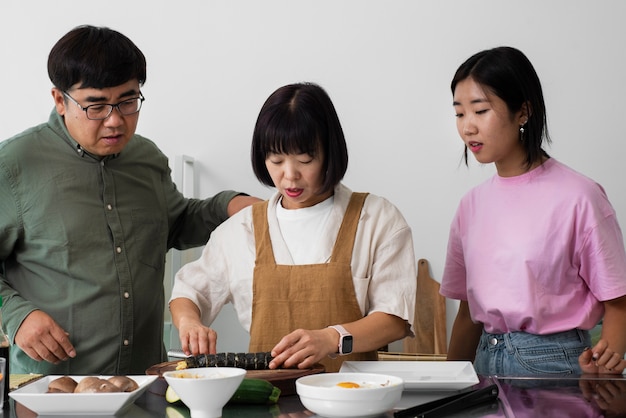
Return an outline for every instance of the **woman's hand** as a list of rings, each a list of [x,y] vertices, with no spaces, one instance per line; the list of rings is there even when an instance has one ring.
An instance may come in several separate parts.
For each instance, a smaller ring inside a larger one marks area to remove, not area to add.
[[[211,354],[215,354],[216,352],[217,335],[216,331],[199,323],[181,321],[179,331],[181,346],[186,355]]]
[[[270,363],[270,369],[275,369],[279,367],[290,368],[296,367],[302,369],[310,368],[328,355],[337,351],[338,341],[338,333],[333,329],[312,330],[298,329],[283,337],[277,345],[272,349],[271,353],[274,358]]]
[[[613,351],[608,345],[607,341],[601,338],[596,345],[591,349],[586,349],[579,357],[579,364],[583,373],[591,373],[595,374],[599,373],[614,374],[622,374],[622,373],[626,367],[626,360],[624,360],[624,354]]]
[[[179,332],[181,346],[186,355],[211,354],[216,354],[217,333],[214,330],[203,325],[201,321],[200,312],[197,306],[190,300],[186,298],[176,298],[170,302],[169,306],[172,316],[172,320]]]
[[[584,398],[589,402],[593,402],[604,412],[606,417],[619,416],[626,414],[626,380],[609,380],[581,379],[579,384]]]
[[[584,373],[598,373],[621,374],[626,366],[626,362],[624,359],[624,350],[626,350],[626,334],[623,332],[626,327],[626,295],[615,299],[604,301],[603,304],[605,311],[602,322],[600,339],[596,345],[590,350],[583,352],[579,358],[579,363]]]

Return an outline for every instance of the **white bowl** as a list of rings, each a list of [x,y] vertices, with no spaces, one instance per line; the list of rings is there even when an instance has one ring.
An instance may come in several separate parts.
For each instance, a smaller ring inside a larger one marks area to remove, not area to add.
[[[222,416],[222,409],[233,395],[243,380],[246,374],[246,370],[241,368],[223,367],[207,367],[203,368],[194,368],[182,370],[164,372],[163,377],[189,409],[192,418],[217,418]]]
[[[400,400],[404,386],[403,379],[389,375],[369,373],[339,373],[327,373],[305,376],[296,380],[296,390],[303,405],[310,411],[324,417],[334,418],[353,417],[376,417],[392,409]],[[361,387],[355,388],[346,388],[336,385],[342,382],[351,382],[356,383]]]

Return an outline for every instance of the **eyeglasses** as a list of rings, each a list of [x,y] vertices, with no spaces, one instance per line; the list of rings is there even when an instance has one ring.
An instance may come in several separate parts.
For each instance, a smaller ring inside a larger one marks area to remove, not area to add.
[[[115,107],[122,115],[127,116],[137,113],[141,109],[143,101],[145,100],[144,96],[140,93],[140,96],[132,99],[125,100],[116,104],[95,104],[84,107],[79,104],[75,99],[70,96],[67,92],[63,91],[64,95],[78,106],[81,110],[85,111],[87,118],[91,120],[102,120],[107,119]]]

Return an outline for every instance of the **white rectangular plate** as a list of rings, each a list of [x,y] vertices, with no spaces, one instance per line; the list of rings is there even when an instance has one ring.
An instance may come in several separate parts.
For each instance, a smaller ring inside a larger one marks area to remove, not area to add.
[[[459,390],[478,383],[479,379],[471,362],[463,361],[344,361],[339,372],[355,372],[387,374],[403,378],[405,389],[412,390],[428,390],[432,391],[451,390]]]
[[[106,393],[46,393],[50,382],[63,375],[50,375],[10,392],[9,396],[26,407],[39,415],[114,415],[129,406],[156,380],[158,376],[136,375],[129,375],[140,387],[132,392]],[[69,376],[78,382],[87,376]],[[112,376],[99,376],[106,379]]]

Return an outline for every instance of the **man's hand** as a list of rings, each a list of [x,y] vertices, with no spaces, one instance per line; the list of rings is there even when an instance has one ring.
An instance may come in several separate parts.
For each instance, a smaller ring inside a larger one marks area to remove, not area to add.
[[[47,314],[39,310],[35,310],[26,317],[19,328],[15,336],[15,343],[29,356],[35,360],[40,361],[44,360],[57,365],[60,362],[76,356],[76,352],[72,344],[69,339],[69,334],[64,330]]]
[[[244,208],[262,200],[252,196],[238,195],[231,199],[229,203],[227,208],[228,216],[232,216],[239,211]]]

